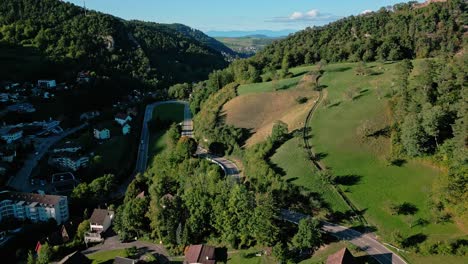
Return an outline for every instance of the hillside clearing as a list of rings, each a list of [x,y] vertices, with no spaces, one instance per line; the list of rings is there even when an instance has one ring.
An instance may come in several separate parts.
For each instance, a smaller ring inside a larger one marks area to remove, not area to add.
[[[226,123],[237,127],[249,129],[253,135],[246,141],[246,147],[262,141],[269,135],[274,124],[278,119],[287,123],[290,131],[302,128],[304,125],[304,120],[307,113],[313,105],[319,94],[311,89],[303,88],[296,88],[288,90],[273,92],[252,93],[239,96],[230,101],[224,105],[221,114],[225,119]],[[295,100],[299,97],[305,97],[309,100],[304,104],[300,104]]]

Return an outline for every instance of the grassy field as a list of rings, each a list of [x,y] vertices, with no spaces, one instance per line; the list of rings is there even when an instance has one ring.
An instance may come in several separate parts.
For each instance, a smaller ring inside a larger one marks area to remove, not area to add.
[[[312,121],[312,135],[311,142],[317,152],[322,154],[324,163],[332,169],[342,183],[341,187],[346,191],[348,196],[359,209],[364,210],[364,215],[371,225],[375,226],[379,235],[385,240],[390,241],[392,232],[397,229],[406,236],[420,233],[427,235],[427,239],[433,241],[441,240],[460,236],[462,233],[454,223],[440,224],[431,224],[411,227],[412,223],[419,219],[431,220],[431,213],[428,206],[433,181],[443,172],[412,160],[399,167],[386,165],[385,156],[389,154],[390,146],[389,139],[382,137],[375,139],[362,139],[359,135],[359,129],[364,122],[371,122],[382,128],[389,124],[387,100],[381,95],[390,89],[395,64],[368,64],[376,74],[368,76],[356,76],[353,69],[354,64],[328,65],[326,74],[321,78],[321,84],[328,86],[328,98],[331,102],[331,106],[319,108]],[[404,202],[410,203],[418,209],[414,215],[400,216],[391,214],[389,207],[393,204],[400,204]],[[354,100],[343,100],[343,93],[352,87],[362,91]],[[410,256],[417,263],[422,263],[422,259]],[[458,258],[453,258],[453,263],[457,263]],[[298,180],[299,184],[308,180]]]
[[[301,87],[299,88],[295,87],[287,90],[273,92],[251,93],[238,96],[224,105],[221,114],[225,119],[225,123],[239,127],[249,129],[253,134],[247,141],[247,146],[263,141],[271,134],[272,127],[276,121],[280,120],[287,123],[290,131],[304,127],[304,120],[309,110],[313,105],[318,97],[318,93],[309,88]],[[300,104],[295,100],[300,97],[308,98],[307,102]]]
[[[312,192],[319,193],[324,202],[328,205],[329,209],[333,211],[347,211],[347,206],[341,198],[330,185],[325,183],[316,176],[317,171],[309,159],[303,147],[303,142],[302,137],[294,137],[283,144],[271,158],[271,162],[283,170],[285,174],[285,179],[294,183],[300,186],[303,186]]]
[[[153,115],[153,119],[159,118],[160,120],[173,122],[178,123],[182,122],[184,117],[184,104],[173,103],[171,104],[166,104],[160,105],[154,108]],[[151,164],[151,159],[156,155],[162,152],[166,147],[166,135],[167,129],[162,129],[164,130],[159,130],[155,132],[151,133],[149,147],[149,160],[150,158],[149,164]]]
[[[108,263],[112,263],[115,257],[119,256],[120,257],[127,257],[125,250],[126,249],[118,249],[116,250],[112,250],[95,253],[91,254],[87,256],[92,262],[94,264]]]
[[[267,82],[261,83],[257,83],[241,85],[239,86],[237,91],[239,95],[243,95],[253,93],[257,93],[270,92],[282,90],[286,90],[290,88],[294,87],[298,84],[302,77],[303,76],[296,76],[296,77],[274,81]]]

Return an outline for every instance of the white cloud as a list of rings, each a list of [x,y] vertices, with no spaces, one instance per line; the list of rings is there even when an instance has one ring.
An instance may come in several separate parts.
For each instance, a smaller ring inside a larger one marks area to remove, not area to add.
[[[301,19],[305,16],[304,15],[302,12],[294,12],[289,18],[292,20],[296,20]]]
[[[366,14],[374,12],[373,11],[368,9],[363,11],[362,10],[361,14]]]
[[[298,22],[296,23],[305,22],[330,22],[339,18],[339,17],[331,14],[318,12],[320,11],[316,9],[312,9],[306,12],[296,11],[289,15],[290,16],[279,17],[275,17],[266,21],[267,22],[278,22],[289,23]]]

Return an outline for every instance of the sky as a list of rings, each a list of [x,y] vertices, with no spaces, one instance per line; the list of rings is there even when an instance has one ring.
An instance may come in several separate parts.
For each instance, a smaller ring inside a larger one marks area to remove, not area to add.
[[[85,0],[87,8],[111,14],[126,19],[133,19],[163,23],[181,23],[203,31],[226,31],[239,30],[243,31],[266,30],[272,30],[276,31],[285,29],[300,30],[310,26],[320,26],[349,15],[357,15],[364,12],[375,11],[381,7],[395,4],[407,0],[229,0],[108,0]],[[83,0],[67,0],[77,5],[83,6]]]

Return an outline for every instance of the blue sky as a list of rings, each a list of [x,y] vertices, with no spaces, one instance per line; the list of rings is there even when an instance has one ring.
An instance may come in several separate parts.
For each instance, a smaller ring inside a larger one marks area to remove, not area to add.
[[[367,10],[377,10],[381,7],[405,1],[403,0],[233,0],[229,1],[223,0],[86,0],[87,8],[109,13],[125,19],[134,19],[164,23],[181,23],[205,31],[216,30],[220,31],[239,30],[275,30],[290,29],[299,30],[309,26],[322,25],[342,17],[359,14]],[[83,6],[83,0],[69,0],[69,2]]]

